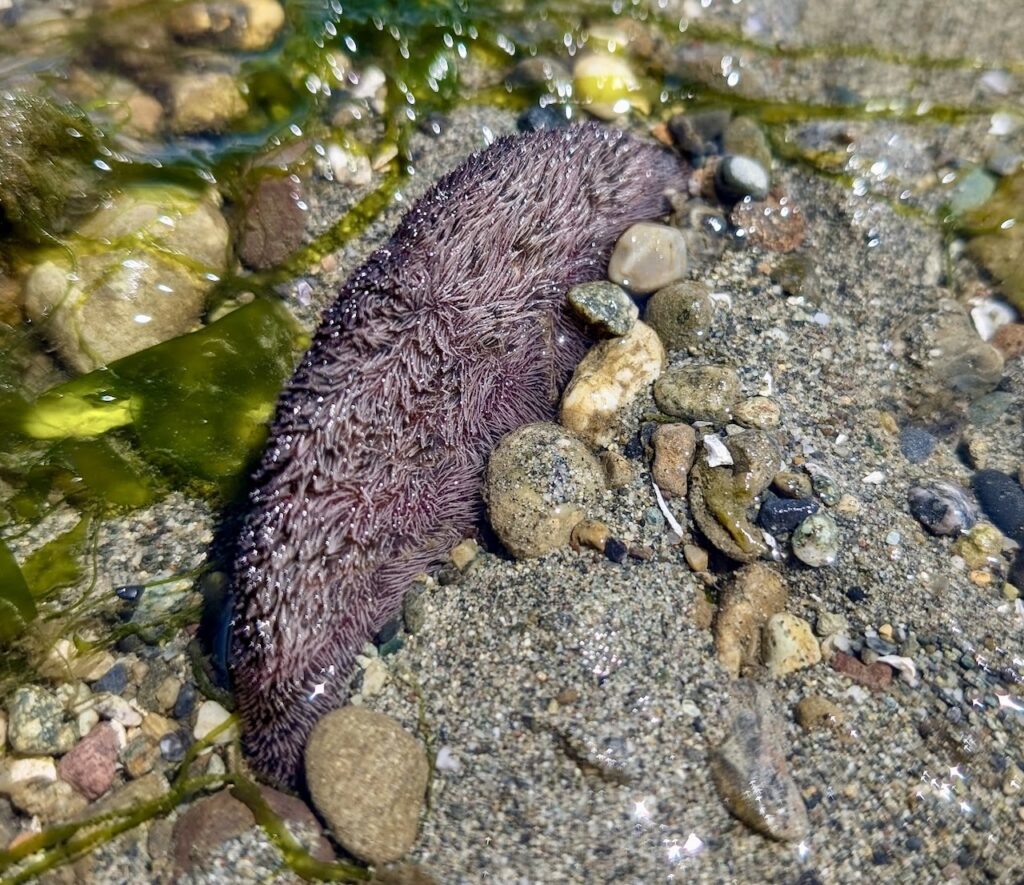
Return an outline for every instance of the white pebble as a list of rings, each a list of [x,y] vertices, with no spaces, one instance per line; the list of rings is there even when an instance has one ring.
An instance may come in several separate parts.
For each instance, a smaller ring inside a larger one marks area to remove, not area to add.
[[[212,700],[206,700],[198,708],[196,721],[193,731],[195,739],[200,740],[204,739],[216,728],[226,721],[231,715],[222,705]],[[237,724],[234,724],[217,735],[213,742],[217,744],[225,744],[236,738],[238,733]]]

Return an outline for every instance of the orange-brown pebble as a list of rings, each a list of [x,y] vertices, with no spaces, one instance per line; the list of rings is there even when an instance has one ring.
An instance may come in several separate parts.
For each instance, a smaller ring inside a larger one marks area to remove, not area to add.
[[[622,487],[631,483],[635,477],[635,469],[631,461],[619,453],[604,450],[599,456],[599,460],[605,474],[606,481],[609,487],[613,489]]]
[[[696,448],[696,433],[688,424],[668,424],[659,426],[651,437],[655,454],[652,469],[652,477],[666,497],[685,497],[687,490],[687,475],[693,464]]]
[[[709,563],[709,559],[707,551],[696,545],[688,543],[684,545],[683,550],[684,556],[688,564],[693,571],[700,572],[706,571]]]
[[[607,542],[611,534],[608,526],[598,520],[584,519],[575,525],[571,532],[570,543],[574,550],[578,551],[582,548],[586,547],[603,553]]]
[[[998,349],[1007,360],[1014,359],[1024,354],[1024,323],[1017,323],[1002,324],[995,332],[990,343]]]

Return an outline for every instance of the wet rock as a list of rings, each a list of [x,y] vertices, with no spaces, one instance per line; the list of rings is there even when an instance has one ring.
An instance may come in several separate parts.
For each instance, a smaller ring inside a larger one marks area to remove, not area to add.
[[[415,839],[429,775],[429,767],[424,747],[388,716],[350,705],[328,713],[315,726],[305,751],[307,781],[314,804],[342,846],[357,857],[373,864],[381,864],[399,859],[410,850]]]
[[[71,785],[61,780],[51,781],[35,779],[13,785],[8,792],[12,805],[27,815],[39,818],[39,822],[44,826],[67,820],[82,812],[88,804],[86,799],[74,790]]]
[[[231,73],[218,71],[205,71],[175,75],[168,84],[170,118],[168,124],[172,133],[180,135],[222,131],[248,112],[248,103],[239,89],[236,79]]]
[[[832,565],[838,556],[839,544],[839,534],[838,527],[832,517],[824,513],[816,513],[806,519],[794,530],[791,542],[794,555],[807,565],[815,568]]]
[[[608,488],[613,489],[621,488],[630,484],[636,477],[635,469],[629,459],[616,452],[604,451],[599,454],[599,460],[604,472],[605,478]]]
[[[743,666],[755,666],[759,662],[763,628],[770,617],[783,610],[788,593],[785,583],[778,573],[766,565],[754,562],[738,570],[721,594],[714,624],[714,638],[717,655],[723,667],[733,676],[738,676]]]
[[[53,693],[39,686],[28,686],[16,689],[8,705],[8,738],[11,748],[18,754],[59,755],[69,751],[77,740],[76,727],[64,721],[64,711],[62,701]]]
[[[988,523],[981,522],[972,527],[967,533],[960,536],[954,545],[954,551],[963,558],[968,567],[972,569],[984,569],[1000,561],[1003,545],[1003,537],[1000,531],[994,526]]]
[[[933,452],[937,442],[935,437],[929,432],[923,428],[914,426],[908,426],[901,431],[900,438],[900,449],[906,459],[913,464],[919,464],[926,460]]]
[[[182,41],[197,42],[230,50],[257,51],[268,48],[285,24],[284,8],[275,0],[218,0],[218,2],[203,2],[189,3],[173,7],[168,17],[168,27],[173,35]]]
[[[206,700],[199,705],[193,730],[193,736],[197,741],[205,738],[215,729],[221,726],[231,715],[222,705],[213,700]],[[213,744],[225,744],[230,742],[238,736],[237,722],[223,729],[213,740]]]
[[[816,305],[821,303],[822,297],[819,278],[813,257],[807,254],[800,253],[785,255],[776,262],[770,272],[771,281],[779,286],[786,295],[804,299],[807,304]]]
[[[811,474],[813,491],[821,501],[828,506],[836,506],[842,498],[842,491],[836,480],[829,474],[820,468],[814,470]]]
[[[738,424],[744,427],[766,430],[778,427],[781,419],[781,409],[777,402],[772,398],[761,396],[756,396],[738,401],[733,407],[733,419]]]
[[[595,504],[604,486],[600,465],[583,443],[574,435],[554,424],[540,423],[524,426],[503,438],[490,457],[486,476],[485,495],[491,526],[511,554],[517,557],[539,556],[568,544],[573,526],[586,516],[587,509]]]
[[[729,155],[737,155],[749,158],[765,170],[771,170],[772,158],[768,141],[761,127],[753,118],[745,116],[736,116],[727,124],[722,136],[722,145],[723,153]]]
[[[565,128],[573,121],[569,115],[571,108],[565,105],[551,105],[539,106],[535,105],[528,108],[517,118],[517,129],[521,132],[535,132],[547,129]]]
[[[646,388],[660,375],[665,363],[665,351],[655,332],[644,323],[636,322],[627,335],[600,342],[590,349],[574,372],[562,398],[560,418],[562,424],[593,446],[605,446],[613,441],[621,415]]]
[[[977,521],[977,510],[965,489],[955,483],[942,480],[930,480],[912,487],[908,490],[908,504],[911,514],[933,534],[954,536],[962,533],[973,527]]]
[[[306,211],[302,208],[304,187],[296,176],[264,177],[257,182],[240,208],[238,254],[243,263],[256,270],[265,270],[279,265],[299,249],[303,242],[306,224]]]
[[[120,662],[109,668],[98,680],[93,683],[92,688],[94,692],[109,692],[115,694],[119,694],[123,693],[128,683],[128,669],[126,663]]]
[[[133,779],[139,778],[152,771],[160,758],[160,750],[158,740],[146,734],[140,733],[131,739],[120,755],[127,776]]]
[[[696,434],[691,426],[684,424],[659,425],[653,434],[651,440],[654,451],[654,460],[652,466],[652,478],[666,497],[685,497],[687,490],[687,477],[694,460],[696,449]]]
[[[920,382],[924,396],[934,396],[937,391],[947,390],[973,398],[979,397],[993,390],[1002,378],[1004,365],[1002,354],[993,346],[979,338],[971,320],[963,307],[953,297],[940,298],[935,311],[921,317],[908,327],[904,336],[907,356],[912,362],[923,369],[925,373]]]
[[[158,100],[144,91],[131,80],[106,73],[102,74],[79,67],[70,71],[66,83],[62,84],[62,91],[81,106],[98,108],[90,114],[102,125],[108,122],[119,128],[122,133],[138,137],[151,137],[157,134],[163,119],[163,108]]]
[[[617,241],[609,261],[608,278],[636,293],[650,293],[674,283],[685,275],[687,267],[686,244],[681,232],[675,228],[655,223],[643,222],[630,226]]]
[[[1024,490],[1016,478],[1000,471],[991,469],[984,469],[976,472],[972,479],[972,487],[984,512],[1003,533],[1019,543],[1024,543]]]
[[[227,263],[228,228],[219,211],[215,191],[198,196],[182,188],[163,186],[130,189],[122,192],[78,228],[76,241],[83,244],[74,254],[75,269],[62,252],[34,266],[25,283],[25,308],[67,364],[82,373],[189,331],[198,324],[211,283],[206,274],[222,275]]]
[[[770,183],[768,172],[762,165],[752,158],[745,156],[725,156],[718,165],[716,172],[716,188],[723,201],[729,203],[749,197],[755,200],[764,200],[767,196]]]
[[[12,786],[32,781],[56,781],[58,776],[55,761],[51,756],[32,756],[30,757],[15,757],[7,759],[0,767],[0,790],[6,793]]]
[[[229,790],[222,790],[193,804],[181,813],[174,825],[171,838],[171,851],[177,872],[183,873],[202,868],[224,855],[224,844],[256,827],[256,821],[248,806],[233,796]],[[310,838],[310,834],[320,834],[320,825],[310,810],[301,800],[261,785],[260,793],[273,812],[285,822],[292,833],[297,835],[317,860],[328,862],[334,859],[334,854],[325,838],[317,836]]]
[[[877,662],[867,665],[851,655],[837,650],[831,660],[831,665],[836,671],[844,674],[854,681],[873,690],[883,690],[891,684],[893,676],[893,669],[885,664]]]
[[[539,55],[522,59],[515,66],[505,80],[507,87],[544,86],[549,92],[562,96],[570,95],[572,84],[570,72],[559,60],[550,56]]]
[[[948,211],[955,216],[963,215],[982,206],[995,193],[996,183],[996,178],[978,166],[970,169],[960,177],[950,190],[947,202]]]
[[[1002,325],[994,333],[990,343],[997,348],[1007,361],[1015,359],[1024,354],[1024,323],[1015,322]]]
[[[689,498],[692,515],[700,530],[719,550],[737,561],[750,562],[764,555],[768,549],[758,528],[750,522],[749,512],[755,505],[760,494],[766,489],[778,467],[779,455],[777,446],[762,431],[748,430],[728,438],[724,444],[734,463],[728,466],[711,467],[707,446],[703,447],[690,476]]]
[[[1024,224],[1004,225],[1005,220],[1017,217],[1024,202],[1024,172],[1018,172],[1001,180],[992,198],[964,218],[964,224],[973,235],[968,243],[968,251],[998,282],[1007,299],[1019,310],[1024,310],[1024,265],[1019,258],[1024,252]]]
[[[788,613],[780,612],[771,616],[765,625],[762,652],[762,659],[771,676],[778,677],[817,664],[821,659],[821,650],[809,623],[803,619]]]
[[[571,532],[571,543],[574,549],[585,547],[604,553],[607,543],[611,537],[611,532],[607,525],[597,520],[585,519],[578,522]]]
[[[641,108],[648,106],[643,98],[639,81],[627,61],[620,56],[596,52],[583,55],[575,63],[573,71],[573,95],[589,112],[600,119],[610,120],[627,112],[634,106]]]
[[[768,690],[747,680],[735,683],[729,713],[728,738],[709,755],[709,767],[714,784],[724,804],[733,815],[756,831],[779,841],[798,841],[809,831],[809,823],[802,797],[788,770],[783,724]]]
[[[763,200],[742,200],[735,205],[730,214],[730,219],[738,232],[752,244],[771,251],[785,253],[794,251],[802,245],[806,234],[806,225],[802,213],[789,197],[778,197],[770,196]]]
[[[811,497],[813,489],[810,476],[802,471],[787,470],[778,472],[772,479],[772,487],[781,496],[792,499],[802,499]]]
[[[699,159],[718,152],[716,142],[721,138],[730,120],[731,111],[725,109],[676,114],[668,121],[668,127],[674,141],[683,153],[694,159]]]
[[[713,321],[714,311],[706,284],[698,281],[681,280],[655,292],[647,302],[644,319],[656,332],[668,350],[683,350],[704,338]]]
[[[91,708],[103,718],[107,720],[117,722],[126,727],[135,727],[142,724],[142,715],[138,709],[125,699],[117,695],[105,693],[95,695],[87,702],[87,706]]]
[[[787,534],[793,531],[799,524],[818,511],[819,507],[818,502],[812,498],[794,499],[780,497],[769,491],[765,495],[758,514],[758,524],[772,535]]]
[[[843,725],[845,717],[843,711],[839,706],[820,695],[808,695],[797,704],[795,710],[795,718],[799,725],[808,731],[820,729],[837,730]]]
[[[76,746],[61,759],[58,768],[59,777],[72,786],[90,801],[95,801],[110,789],[114,780],[119,748],[119,738],[113,727],[108,723],[99,723]]]
[[[631,330],[639,315],[639,310],[631,298],[621,287],[607,281],[598,281],[579,285],[572,288],[567,295],[569,305],[588,327],[604,336],[624,336]]]
[[[707,421],[721,425],[732,418],[732,408],[740,395],[740,380],[734,368],[717,365],[689,365],[668,370],[655,384],[654,396],[657,407],[667,414],[689,421]]]

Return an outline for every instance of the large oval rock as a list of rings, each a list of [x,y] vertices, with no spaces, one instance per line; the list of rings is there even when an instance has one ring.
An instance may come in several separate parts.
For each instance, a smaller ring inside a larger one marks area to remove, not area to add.
[[[636,321],[627,335],[600,342],[590,349],[575,371],[563,397],[561,408],[561,423],[593,446],[606,446],[613,440],[620,415],[631,405],[638,395],[658,378],[665,364],[666,353],[658,337],[650,327]]]
[[[687,257],[685,240],[681,232],[676,228],[649,222],[642,222],[629,227],[616,243],[609,261],[608,278],[636,293],[647,293],[656,291],[682,278],[687,271]]]
[[[83,373],[187,332],[199,323],[208,291],[227,266],[229,229],[219,209],[215,190],[199,195],[180,187],[162,186],[130,189],[118,195],[81,225],[71,243],[74,267],[64,251],[53,254],[30,271],[25,284],[25,309],[68,365]]]
[[[739,400],[741,388],[739,376],[733,367],[717,365],[688,365],[672,369],[664,374],[655,385],[654,396],[658,408],[668,414],[689,421],[709,421],[716,424],[724,424],[732,418],[732,406]]]
[[[579,438],[555,424],[537,423],[523,426],[502,439],[492,454],[488,465],[485,492],[490,522],[499,538],[512,555],[520,558],[541,555],[568,544],[573,526],[586,516],[587,508],[593,505],[604,488],[603,472],[599,463]]]
[[[327,713],[315,726],[305,749],[305,766],[307,782],[313,802],[342,846],[354,855],[372,864],[382,864],[397,860],[409,851],[415,839],[429,776],[429,766],[424,746],[388,716],[358,707],[349,706]]]

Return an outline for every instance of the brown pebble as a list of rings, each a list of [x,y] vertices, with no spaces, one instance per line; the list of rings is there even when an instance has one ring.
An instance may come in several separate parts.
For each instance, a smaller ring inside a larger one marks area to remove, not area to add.
[[[835,670],[848,676],[854,681],[874,690],[882,690],[891,684],[893,676],[893,669],[885,664],[877,661],[869,665],[846,653],[837,651],[830,662]]]
[[[806,232],[806,226],[802,214],[790,198],[770,196],[762,201],[745,200],[737,203],[732,211],[730,219],[735,226],[745,229],[749,243],[777,252],[790,252],[798,248],[803,242]]]
[[[996,329],[990,343],[1000,351],[1006,360],[1016,359],[1024,353],[1024,323],[1007,323]]]
[[[563,689],[556,695],[555,700],[561,705],[565,706],[573,704],[578,700],[580,696],[578,691],[574,689]]]
[[[687,475],[693,464],[696,448],[696,434],[692,427],[686,424],[667,424],[658,426],[651,438],[655,453],[652,468],[652,477],[666,497],[685,497],[687,490]]]
[[[623,487],[630,484],[635,477],[635,469],[633,463],[626,457],[616,452],[604,451],[599,456],[599,460],[605,474],[608,487],[614,489]]]
[[[707,551],[696,545],[688,543],[683,545],[683,552],[687,563],[692,570],[698,572],[702,572],[707,570],[709,563],[709,557]]]
[[[570,537],[570,543],[574,550],[578,551],[584,547],[603,553],[611,534],[609,527],[598,520],[584,519],[577,523],[572,530]]]
[[[474,539],[465,539],[453,548],[449,555],[452,562],[460,571],[464,571],[476,558],[479,553],[479,546]]]
[[[795,719],[804,729],[809,730],[825,728],[836,729],[843,723],[844,715],[839,706],[820,695],[809,695],[801,700],[795,707]]]

